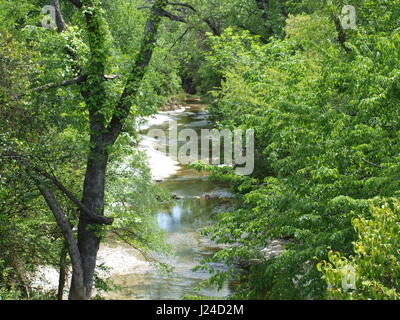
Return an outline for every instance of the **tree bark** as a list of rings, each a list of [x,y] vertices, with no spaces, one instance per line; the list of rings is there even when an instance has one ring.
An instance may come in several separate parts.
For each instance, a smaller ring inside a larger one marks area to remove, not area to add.
[[[71,260],[73,271],[74,294],[73,298],[75,299],[82,300],[87,298],[86,292],[84,284],[84,271],[80,252],[74,237],[74,234],[70,224],[54,195],[53,191],[44,184],[39,185],[39,189],[51,210],[62,233],[68,249]]]
[[[97,213],[98,215],[103,216],[104,212],[104,201],[105,179],[108,159],[108,155],[105,149],[105,145],[103,143],[96,141],[92,141],[98,146],[90,153],[85,177],[83,195],[83,204],[93,212]],[[100,240],[91,221],[87,219],[85,215],[81,213],[78,229],[78,245],[82,260],[82,264],[84,275],[84,282],[86,299],[90,299],[92,292],[94,275],[97,257],[97,253],[99,248]],[[74,292],[70,297],[71,299],[75,299]]]
[[[221,34],[221,30],[217,22],[212,18],[206,18],[202,20],[209,26],[212,31],[214,36],[220,36]]]
[[[63,300],[63,294],[65,286],[65,282],[67,277],[67,259],[68,249],[66,245],[64,244],[60,254],[59,276],[59,282],[57,295],[57,299],[59,300]]]
[[[157,14],[167,6],[167,0],[156,0],[153,5],[146,26],[141,48],[137,56],[130,76],[127,81],[125,88],[116,106],[111,120],[107,126],[104,125],[105,121],[104,117],[100,111],[106,97],[105,91],[102,85],[105,66],[103,61],[96,56],[104,41],[100,28],[101,17],[96,16],[96,10],[85,14],[86,22],[89,35],[89,44],[91,49],[92,61],[90,68],[91,72],[88,76],[91,80],[91,86],[83,86],[81,91],[89,110],[90,132],[90,140],[91,148],[89,152],[83,190],[82,204],[92,212],[100,216],[104,216],[104,204],[105,180],[109,155],[108,150],[115,142],[122,131],[124,123],[130,112],[131,106],[129,98],[136,95],[140,87],[140,83],[144,77],[146,68],[149,64],[154,50],[158,28],[162,18]],[[97,256],[100,240],[93,227],[93,223],[82,211],[80,216],[78,230],[78,246],[81,258],[83,275],[83,288],[79,286],[79,278],[74,269],[69,299],[91,299]]]
[[[61,9],[59,2],[59,0],[52,0],[51,3],[55,8],[56,16],[56,23],[59,34],[67,29],[67,27],[62,14]]]

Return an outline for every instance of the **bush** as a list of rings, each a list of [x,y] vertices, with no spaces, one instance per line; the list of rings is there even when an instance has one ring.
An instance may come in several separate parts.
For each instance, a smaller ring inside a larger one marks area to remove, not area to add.
[[[358,239],[354,244],[354,254],[349,259],[336,252],[330,251],[329,256],[329,262],[323,261],[318,267],[327,283],[329,288],[328,293],[329,297],[333,299],[369,300],[400,299],[400,255],[399,251],[400,243],[400,202],[397,200],[391,200],[379,206],[375,206],[371,208],[373,219],[368,219],[360,217],[353,220],[353,224],[358,235]]]

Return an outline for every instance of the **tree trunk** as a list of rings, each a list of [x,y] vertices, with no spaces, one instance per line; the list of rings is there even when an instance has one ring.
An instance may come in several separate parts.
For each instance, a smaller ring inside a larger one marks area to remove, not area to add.
[[[102,142],[97,140],[97,146],[90,152],[83,189],[83,204],[91,211],[100,215],[104,215],[104,201],[105,177],[108,159],[108,155]],[[73,300],[77,299],[84,294],[86,300],[91,298],[96,264],[97,254],[99,248],[100,240],[96,233],[95,226],[82,214],[79,222],[78,231],[78,245],[81,256],[84,279],[84,292],[78,292],[83,288],[77,288],[73,280],[71,284],[70,299]]]
[[[103,84],[104,80],[105,60],[99,58],[98,53],[104,49],[105,36],[101,31],[101,17],[97,16],[97,11],[93,10],[85,13],[91,53],[90,73],[91,85],[81,87],[81,92],[86,102],[89,111],[90,131],[90,140],[91,148],[89,153],[83,189],[83,206],[92,213],[100,217],[104,216],[105,179],[108,160],[108,148],[114,144],[122,130],[124,122],[130,113],[131,105],[128,98],[136,95],[140,87],[140,83],[144,77],[146,68],[150,62],[155,47],[157,31],[162,18],[157,14],[167,6],[167,0],[156,0],[153,5],[145,29],[144,38],[132,70],[119,101],[115,107],[114,113],[108,126],[104,125],[105,121],[104,114],[100,112],[107,97]],[[71,284],[69,299],[83,299],[87,300],[91,298],[97,257],[100,241],[93,219],[88,219],[84,209],[80,214],[78,230],[78,246],[82,265],[84,286],[80,286],[79,278],[74,269]]]
[[[67,275],[67,259],[68,249],[65,243],[61,251],[60,257],[59,276],[59,281],[57,297],[58,300],[63,300],[63,294],[65,286],[65,283]]]

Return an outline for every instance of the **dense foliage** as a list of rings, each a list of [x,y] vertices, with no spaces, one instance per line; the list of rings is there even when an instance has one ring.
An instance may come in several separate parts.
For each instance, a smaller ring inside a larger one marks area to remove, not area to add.
[[[400,263],[398,258],[399,236],[399,207],[398,200],[392,199],[390,205],[384,203],[379,206],[372,207],[373,219],[359,218],[354,219],[353,224],[358,234],[358,238],[354,245],[354,255],[348,259],[337,252],[331,252],[328,254],[330,263],[324,261],[317,267],[324,272],[324,277],[327,282],[329,290],[328,293],[330,298],[337,299],[349,299],[353,300],[364,299],[400,299],[399,290],[399,273]]]
[[[255,172],[250,176],[235,176],[230,168],[197,167],[213,171],[213,178],[231,183],[236,196],[235,211],[219,214],[219,222],[204,232],[214,240],[227,245],[199,267],[213,271],[210,261],[227,263],[227,271],[214,273],[209,281],[220,285],[228,279],[236,284],[233,298],[258,299],[399,299],[399,235],[400,111],[400,0],[351,0],[357,14],[356,29],[343,29],[339,16],[347,2],[340,0],[189,0],[182,4],[164,1],[118,0],[59,1],[66,25],[51,29],[43,28],[43,7],[56,1],[34,0],[0,0],[0,242],[0,299],[25,298],[54,298],[56,294],[45,295],[31,286],[32,276],[39,266],[50,265],[61,270],[69,266],[65,239],[40,189],[44,183],[43,170],[56,177],[80,200],[84,196],[85,170],[98,151],[96,138],[109,128],[106,124],[125,116],[126,122],[113,142],[105,146],[96,155],[106,155],[108,163],[105,187],[105,204],[101,213],[115,219],[112,226],[94,226],[93,231],[100,240],[112,234],[145,251],[166,249],[154,219],[153,210],[165,195],[152,182],[144,155],[133,147],[138,143],[137,121],[142,117],[154,114],[168,99],[181,93],[199,94],[210,103],[210,113],[217,129],[255,129]],[[81,212],[59,189],[56,194],[76,238]],[[271,242],[277,238],[285,244],[283,251],[271,257],[264,254]],[[356,278],[354,287],[342,286],[350,274]]]
[[[326,297],[326,285],[315,265],[320,261],[328,258],[328,250],[339,251],[346,257],[354,254],[353,242],[357,238],[351,222],[356,217],[360,217],[358,230],[363,235],[367,231],[362,227],[371,216],[370,203],[373,198],[399,197],[399,145],[399,53],[398,4],[379,1],[360,1],[356,4],[359,16],[356,30],[338,30],[333,13],[341,12],[341,2],[304,14],[290,15],[286,22],[285,39],[273,38],[266,44],[247,32],[228,29],[219,37],[210,37],[211,49],[208,55],[208,62],[222,72],[222,89],[214,91],[215,101],[210,109],[219,127],[238,128],[254,128],[256,132],[256,171],[253,177],[241,178],[233,177],[238,196],[237,211],[220,215],[220,223],[207,232],[217,241],[233,245],[216,254],[213,260],[223,261],[232,266],[228,273],[217,274],[210,280],[219,283],[232,276],[240,283],[236,296],[243,298],[301,299]],[[381,246],[370,247],[380,259],[392,253],[390,263],[383,265],[373,257],[365,263],[362,257],[351,261],[360,269],[361,277],[369,278],[365,273],[381,268],[394,277],[388,285],[389,289],[368,289],[368,285],[352,297],[363,298],[397,298],[396,267],[400,257],[387,241],[399,244],[399,238],[388,220],[388,227],[376,216],[372,233],[379,233]],[[277,257],[265,260],[261,250],[269,245],[268,239],[283,239],[287,241],[285,251]],[[233,267],[240,260],[248,261],[256,258],[258,263],[252,264],[243,272]],[[338,31],[346,33],[346,41],[339,40]],[[390,228],[393,239],[384,237]]]
[[[70,5],[66,5],[64,12],[73,24],[63,32],[43,28],[41,10],[46,1],[1,1],[0,50],[0,66],[3,75],[0,86],[1,113],[0,128],[1,159],[0,192],[0,299],[11,298],[40,298],[37,288],[32,286],[33,277],[39,266],[50,265],[58,269],[68,267],[69,259],[65,259],[64,240],[52,214],[37,188],[37,181],[42,180],[33,167],[46,170],[59,179],[71,191],[80,198],[89,141],[86,102],[80,94],[78,86],[56,86],[47,90],[31,90],[45,84],[57,84],[80,75],[81,69],[88,68],[89,48],[76,11]],[[151,249],[164,250],[163,238],[154,221],[154,209],[165,194],[152,183],[144,155],[132,148],[138,141],[137,133],[134,129],[135,117],[153,114],[157,108],[179,89],[179,80],[173,68],[173,58],[159,49],[141,87],[141,92],[133,103],[139,107],[133,107],[130,129],[123,133],[114,146],[107,176],[106,194],[107,202],[113,204],[106,209],[107,216],[116,217],[113,226],[99,228],[99,236],[103,238],[107,235],[121,238],[145,252]],[[141,39],[135,38],[128,42],[118,23],[121,12],[125,12],[124,2],[109,1],[103,5],[111,7],[107,15],[109,23],[104,25],[104,33],[107,40],[107,74],[118,74],[118,79],[106,81],[108,96],[103,113],[110,113],[111,104],[117,97]],[[58,192],[58,196],[70,223],[74,227],[78,226],[79,209]],[[131,3],[137,14],[136,18],[132,17],[122,26],[131,30],[144,28],[146,12],[136,10],[137,3]],[[12,155],[11,151],[22,156],[29,166],[22,166]],[[165,58],[171,59],[170,70],[164,68]]]

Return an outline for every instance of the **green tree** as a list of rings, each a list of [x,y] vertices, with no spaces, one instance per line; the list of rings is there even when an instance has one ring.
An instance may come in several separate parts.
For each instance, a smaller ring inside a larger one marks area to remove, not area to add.
[[[6,103],[5,118],[0,125],[8,126],[14,123],[16,128],[23,127],[21,119],[30,124],[23,133],[10,130],[2,138],[2,163],[10,175],[14,174],[17,164],[23,173],[20,178],[21,187],[39,191],[53,215],[68,250],[73,271],[70,299],[90,299],[94,280],[97,251],[106,225],[112,225],[114,218],[105,216],[106,177],[111,177],[116,187],[126,183],[121,173],[106,174],[111,155],[116,159],[127,152],[121,145],[129,140],[123,132],[124,123],[130,114],[139,115],[136,105],[144,87],[146,73],[156,46],[156,38],[161,20],[158,12],[166,6],[167,2],[162,0],[156,1],[145,16],[145,32],[136,50],[129,55],[137,57],[120,79],[107,75],[116,65],[112,59],[119,55],[111,46],[112,40],[101,4],[98,0],[69,1],[72,6],[64,6],[69,19],[65,19],[59,1],[52,1],[57,13],[57,31],[41,29],[40,22],[43,17],[38,14],[43,3],[34,1],[25,1],[21,15],[26,17],[21,20],[15,12],[12,16],[17,27],[8,21],[3,30],[14,32],[10,38],[24,45],[24,53],[37,52],[38,70],[14,83],[13,77],[26,73],[19,69],[12,70],[13,60],[21,63],[24,58],[11,60],[17,50],[6,47],[3,58],[9,65],[8,83],[2,84],[2,98]],[[136,223],[123,227],[127,230],[137,227],[135,241],[147,247],[150,241],[160,242],[156,235],[138,228],[154,225],[153,221],[144,221],[140,214],[148,214],[158,194],[151,185],[149,171],[139,163],[145,160],[136,154],[131,164],[135,165],[141,179],[136,179],[137,184],[130,194],[136,196],[145,191],[149,197],[137,202],[125,214],[131,217],[134,213]],[[117,216],[114,234],[127,235],[127,231],[117,230],[126,219]],[[12,11],[15,6],[6,0],[0,3],[6,8],[5,13]],[[26,220],[21,219],[25,233],[33,217],[25,216]],[[116,198],[116,191],[110,186],[107,195],[111,201]],[[40,107],[34,114],[16,113],[19,107],[30,113],[36,107]],[[78,235],[75,241],[74,225],[78,227]],[[82,174],[84,178],[82,190],[79,185]],[[77,26],[66,24],[66,21],[74,22]],[[31,202],[38,197],[34,191]],[[17,92],[13,92],[12,86],[16,87]],[[141,114],[151,113],[144,110]]]
[[[217,126],[231,128],[254,129],[256,137],[256,168],[253,176],[245,178],[230,176],[239,200],[236,211],[222,214],[219,223],[207,230],[214,240],[232,245],[215,255],[213,260],[227,262],[232,268],[226,273],[218,273],[210,280],[218,283],[231,277],[240,283],[235,296],[241,298],[305,299],[326,297],[326,285],[316,267],[319,261],[327,258],[328,247],[348,258],[353,252],[352,242],[357,238],[350,221],[356,216],[369,217],[369,200],[378,197],[399,197],[398,169],[398,69],[398,29],[390,27],[387,18],[396,26],[395,14],[382,15],[378,7],[381,1],[357,2],[358,10],[362,15],[355,30],[342,30],[336,23],[342,7],[342,2],[331,1],[329,6],[319,8],[311,7],[306,14],[289,15],[286,23],[284,39],[275,39],[265,44],[249,33],[226,29],[222,37],[211,37],[212,49],[207,60],[223,75],[222,89],[214,91],[215,100],[210,109]],[[261,252],[274,239],[283,239],[287,242],[283,253],[270,259],[264,257]],[[238,273],[233,266],[244,261],[254,261]],[[382,20],[388,27],[384,32],[375,22]]]
[[[343,257],[340,253],[331,251],[329,254],[329,262],[324,261],[317,266],[322,271],[328,286],[328,296],[332,299],[355,300],[381,300],[385,299],[392,300],[396,300],[400,299],[399,286],[399,278],[400,262],[398,250],[400,242],[399,235],[399,204],[397,199],[393,199],[379,206],[376,203],[372,209],[372,218],[354,218],[353,224],[358,236],[357,240],[354,244],[354,254],[349,258]]]

